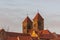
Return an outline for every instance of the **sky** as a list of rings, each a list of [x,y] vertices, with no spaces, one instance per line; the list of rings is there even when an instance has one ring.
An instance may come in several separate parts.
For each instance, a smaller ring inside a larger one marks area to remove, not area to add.
[[[22,22],[26,17],[27,15],[27,13],[31,20],[32,20],[37,13],[39,9],[39,12],[44,19],[44,25],[45,29],[46,29],[52,32],[56,32],[56,33],[60,34],[60,30],[59,32],[60,28],[60,0],[0,0],[0,28],[2,28],[6,30],[7,31],[8,31],[12,32],[10,31],[15,32],[22,32]]]

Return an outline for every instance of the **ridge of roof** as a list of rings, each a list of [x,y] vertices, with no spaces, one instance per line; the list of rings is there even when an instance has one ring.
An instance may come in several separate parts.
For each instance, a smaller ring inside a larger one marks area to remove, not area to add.
[[[38,11],[36,15],[33,19],[33,20],[37,19],[41,19],[44,20],[42,16],[41,16],[39,12]]]
[[[24,20],[23,22],[28,22],[28,21],[32,22],[32,20],[27,16]]]
[[[30,34],[19,33],[11,32],[6,32],[7,36],[30,36]]]

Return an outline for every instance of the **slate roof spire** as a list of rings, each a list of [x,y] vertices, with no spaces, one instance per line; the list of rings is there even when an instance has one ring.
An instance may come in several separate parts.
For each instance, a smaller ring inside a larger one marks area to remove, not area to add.
[[[43,20],[43,18],[38,11],[37,13],[33,20],[37,20],[35,19],[39,20]]]

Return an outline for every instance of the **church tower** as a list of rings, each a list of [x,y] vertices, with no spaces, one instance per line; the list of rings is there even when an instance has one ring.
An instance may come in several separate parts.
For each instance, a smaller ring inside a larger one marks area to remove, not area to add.
[[[33,29],[32,28],[32,22],[28,16],[27,16],[23,22],[22,24],[23,28],[23,33],[29,33],[29,30]]]
[[[38,11],[37,13],[33,20],[33,28],[35,31],[44,30],[44,20],[40,14],[39,13]]]

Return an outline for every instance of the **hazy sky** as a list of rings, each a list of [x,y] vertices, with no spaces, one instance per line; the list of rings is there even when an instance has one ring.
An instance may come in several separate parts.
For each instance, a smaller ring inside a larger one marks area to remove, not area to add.
[[[0,28],[3,28],[7,31],[20,32],[22,32],[22,22],[24,19],[25,17],[26,19],[27,13],[28,13],[31,20],[33,19],[37,12],[37,9],[39,9],[39,13],[41,14],[44,19],[44,25],[45,29],[47,29],[51,31],[52,32],[60,33],[59,29],[60,31],[60,0],[0,0]]]

